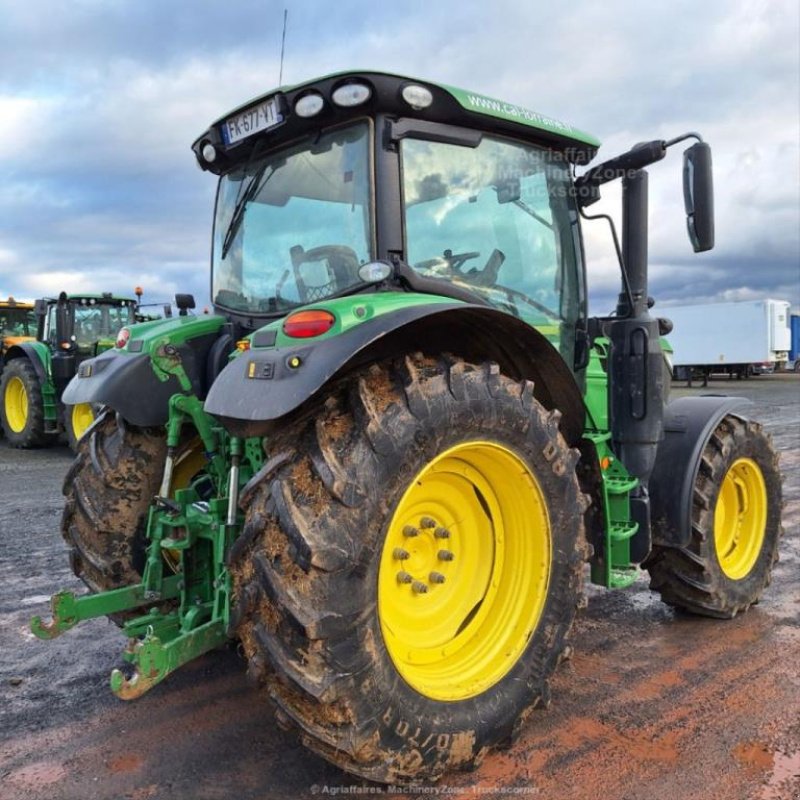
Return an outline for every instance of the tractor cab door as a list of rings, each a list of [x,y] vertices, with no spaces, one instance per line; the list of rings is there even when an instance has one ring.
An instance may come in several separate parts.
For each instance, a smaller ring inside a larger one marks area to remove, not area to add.
[[[44,332],[45,340],[49,346],[51,354],[52,377],[59,395],[75,374],[77,367],[76,350],[73,338],[74,322],[74,306],[63,293],[57,302],[49,305],[44,322]]]

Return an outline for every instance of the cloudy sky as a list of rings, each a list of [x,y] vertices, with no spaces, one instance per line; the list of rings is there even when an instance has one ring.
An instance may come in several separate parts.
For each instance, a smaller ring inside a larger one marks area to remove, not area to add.
[[[225,111],[277,85],[283,8],[290,10],[283,81],[290,83],[354,66],[400,72],[456,85],[522,105],[595,133],[604,143],[600,157],[610,157],[635,142],[698,130],[714,147],[718,246],[710,253],[694,256],[685,234],[679,152],[651,168],[651,291],[662,304],[774,297],[800,304],[800,25],[796,0],[676,0],[644,4],[633,0],[577,1],[568,4],[495,0],[491,3],[456,0],[386,3],[344,0],[323,4],[306,0],[181,0],[0,0],[0,296],[32,297],[65,289],[126,292],[141,283],[149,300],[169,299],[176,291],[193,291],[201,305],[208,302],[208,261],[214,178],[198,170],[188,145]],[[605,225],[596,222],[586,233],[593,312],[604,313],[612,308],[619,278]],[[613,188],[604,191],[603,209],[616,215],[620,197]]]

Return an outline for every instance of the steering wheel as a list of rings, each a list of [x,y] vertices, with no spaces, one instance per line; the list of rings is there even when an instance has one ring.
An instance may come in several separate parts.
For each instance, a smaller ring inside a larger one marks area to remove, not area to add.
[[[476,251],[467,252],[454,254],[450,249],[444,251],[443,255],[438,257],[419,262],[413,266],[418,270],[430,270],[436,267],[445,266],[452,273],[460,273],[462,265],[469,260],[480,257],[480,253]]]
[[[495,247],[482,270],[473,269],[469,271],[468,275],[472,284],[483,287],[491,287],[496,285],[498,274],[500,269],[506,258],[504,253]]]

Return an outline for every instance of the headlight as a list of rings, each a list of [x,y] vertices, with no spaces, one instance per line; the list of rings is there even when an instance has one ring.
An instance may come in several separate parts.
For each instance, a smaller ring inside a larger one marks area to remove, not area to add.
[[[360,279],[366,283],[376,283],[384,280],[390,276],[392,272],[392,268],[390,264],[380,261],[364,263],[359,269],[358,272]]]
[[[302,96],[295,102],[294,109],[295,113],[300,117],[305,118],[309,118],[314,116],[320,112],[324,106],[324,101],[322,96],[317,93],[310,93]]]
[[[430,90],[423,86],[415,84],[409,84],[403,88],[401,94],[404,100],[415,110],[421,110],[430,106],[433,101],[433,96]]]
[[[341,85],[332,92],[332,99],[335,104],[341,107],[352,107],[360,105],[364,103],[371,97],[372,91],[368,85],[362,83],[354,82]]]

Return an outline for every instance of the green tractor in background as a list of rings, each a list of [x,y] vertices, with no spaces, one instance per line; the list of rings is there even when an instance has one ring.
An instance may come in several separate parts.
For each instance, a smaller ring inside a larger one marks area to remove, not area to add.
[[[62,403],[62,393],[83,362],[114,346],[118,330],[136,321],[137,300],[113,296],[109,293],[93,295],[68,295],[62,292],[58,298],[44,298],[35,302],[36,327],[30,331],[36,337],[15,342],[3,352],[3,367],[0,382],[0,422],[7,439],[12,446],[22,448],[39,447],[53,440],[60,432],[65,431],[71,447],[75,449],[78,440],[94,420],[95,412],[91,403],[66,404]]]
[[[714,246],[710,150],[697,134],[646,143],[588,170],[599,144],[593,137],[526,109],[453,88],[382,73],[352,71],[273,91],[218,120],[193,145],[199,165],[219,177],[211,259],[214,314],[126,326],[113,349],[82,363],[64,394],[65,403],[104,406],[67,475],[62,529],[75,573],[93,590],[90,595],[56,594],[50,621],[32,620],[35,634],[51,639],[84,619],[108,614],[128,637],[123,666],[111,674],[111,689],[122,699],[138,698],[185,662],[232,639],[241,641],[251,678],[269,694],[278,724],[297,730],[303,743],[342,769],[379,782],[422,781],[477,764],[489,750],[512,741],[532,708],[548,705],[548,679],[565,654],[588,560],[593,582],[609,588],[629,586],[645,567],[665,602],[698,614],[728,619],[757,601],[769,579],[781,530],[781,489],[776,452],[737,398],[699,397],[667,402],[670,368],[661,342],[671,323],[651,316],[647,285],[647,174],[643,168],[663,158],[669,147],[686,140],[684,187],[690,237],[696,252]],[[607,180],[623,182],[622,283],[615,313],[589,319],[581,219]],[[182,315],[194,300],[178,296]]]

